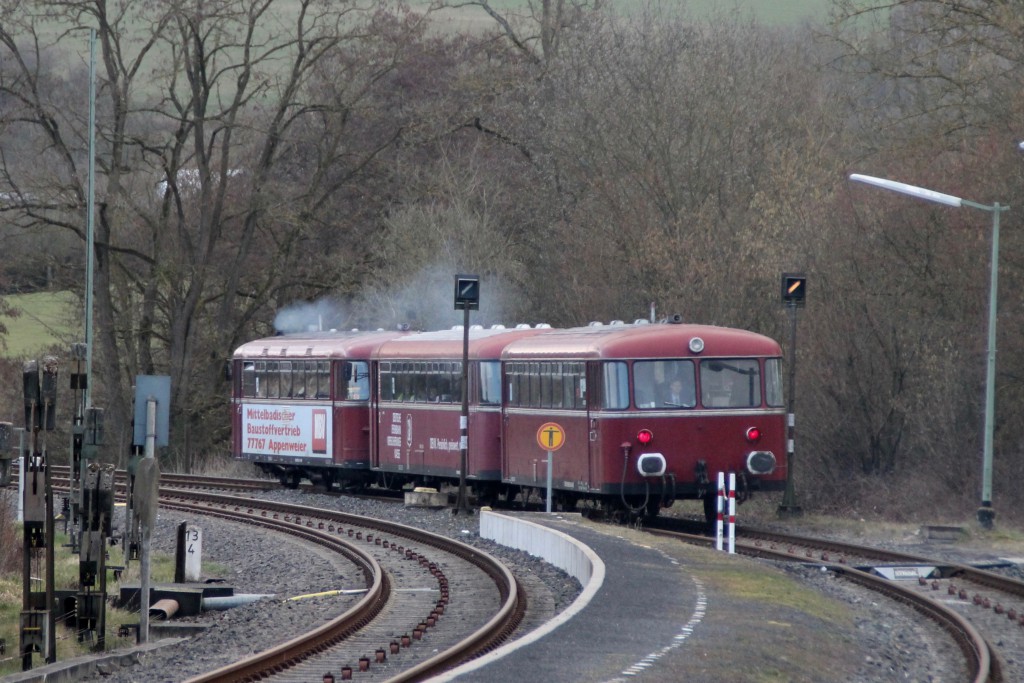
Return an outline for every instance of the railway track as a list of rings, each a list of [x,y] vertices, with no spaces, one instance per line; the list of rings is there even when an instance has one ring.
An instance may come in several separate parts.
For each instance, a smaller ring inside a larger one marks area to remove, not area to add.
[[[516,630],[526,610],[526,595],[513,575],[502,563],[482,551],[452,539],[401,524],[322,509],[210,492],[214,488],[250,492],[260,489],[259,482],[237,482],[216,477],[195,477],[188,475],[161,475],[160,508],[248,524],[295,537],[343,557],[362,578],[365,592],[356,604],[332,619],[284,643],[274,645],[234,663],[188,680],[192,683],[269,680],[300,681],[321,680],[325,671],[333,671],[339,681],[354,673],[361,680],[416,681],[431,677],[499,646]],[[54,488],[67,487],[66,466],[63,479],[54,476]],[[114,478],[119,489],[124,483],[124,476]]]
[[[749,528],[737,528],[736,552],[747,556],[819,566],[840,578],[851,581],[906,605],[938,624],[960,648],[974,683],[1024,680],[1019,653],[1024,651],[1024,582],[963,564],[832,540],[805,537]],[[660,519],[655,526],[646,530],[652,534],[672,537],[689,543],[713,548],[714,540],[701,533],[692,533],[696,525]]]
[[[498,561],[470,546],[411,527],[327,510],[205,493],[189,493],[177,490],[161,493],[161,506],[273,528],[340,552],[359,565],[367,580],[367,593],[360,603],[332,621],[293,640],[206,675],[191,679],[192,683],[265,680],[307,681],[321,678],[324,671],[334,671],[342,681],[346,673],[359,672],[360,680],[412,681],[424,679],[470,659],[500,644],[516,629],[525,609],[525,598],[513,575]]]

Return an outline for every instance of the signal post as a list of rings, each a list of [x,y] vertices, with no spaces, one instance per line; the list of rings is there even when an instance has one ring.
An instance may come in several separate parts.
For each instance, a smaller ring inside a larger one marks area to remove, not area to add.
[[[788,397],[787,420],[787,467],[786,486],[782,502],[778,509],[779,514],[798,515],[802,514],[802,508],[797,504],[793,478],[795,453],[795,397],[797,308],[804,307],[806,295],[807,279],[803,273],[782,273],[781,299],[789,314],[790,324]]]

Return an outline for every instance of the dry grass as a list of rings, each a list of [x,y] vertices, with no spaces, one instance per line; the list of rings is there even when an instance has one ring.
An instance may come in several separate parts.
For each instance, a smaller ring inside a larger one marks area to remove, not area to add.
[[[0,574],[9,572],[20,571],[22,566],[22,547],[21,528],[16,519],[16,491],[8,489],[0,492]],[[1,600],[5,596],[0,596]]]

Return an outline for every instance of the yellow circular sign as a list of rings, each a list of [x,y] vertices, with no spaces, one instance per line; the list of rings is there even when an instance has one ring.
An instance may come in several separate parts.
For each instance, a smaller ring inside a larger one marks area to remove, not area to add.
[[[550,451],[556,451],[563,445],[565,436],[563,429],[559,424],[551,422],[542,424],[537,433],[537,442],[543,450]]]

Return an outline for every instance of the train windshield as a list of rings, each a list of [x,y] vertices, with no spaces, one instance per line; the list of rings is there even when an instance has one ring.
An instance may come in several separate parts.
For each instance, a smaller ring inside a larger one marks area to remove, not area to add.
[[[696,405],[695,376],[694,362],[687,360],[656,360],[654,361],[635,361],[633,365],[634,375],[634,399],[636,407],[642,409],[673,409],[692,408]]]
[[[713,408],[742,408],[759,407],[761,403],[761,385],[758,359],[708,359],[701,361],[700,368],[701,392],[701,402],[703,406]]]
[[[782,380],[782,358],[770,358],[765,360],[765,384],[766,402],[768,406],[777,407],[784,406],[784,400]]]

